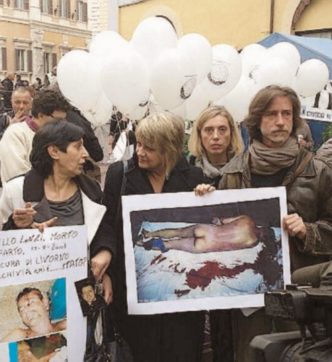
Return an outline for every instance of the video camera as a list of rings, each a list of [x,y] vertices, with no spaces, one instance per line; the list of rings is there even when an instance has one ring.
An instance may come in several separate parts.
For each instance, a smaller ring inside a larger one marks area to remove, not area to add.
[[[251,345],[254,351],[255,357],[255,362],[294,362],[315,361],[319,362],[332,361],[332,274],[329,274],[321,280],[320,288],[314,288],[309,285],[302,286],[296,285],[287,285],[285,290],[278,290],[265,293],[265,311],[267,315],[273,318],[280,318],[297,322],[299,330],[291,332],[279,333],[257,336],[252,340]]]

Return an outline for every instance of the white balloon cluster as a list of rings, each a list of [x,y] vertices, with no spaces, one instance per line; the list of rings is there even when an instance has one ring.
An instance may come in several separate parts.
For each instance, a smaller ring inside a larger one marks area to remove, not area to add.
[[[268,49],[258,44],[251,44],[245,47],[241,52],[242,66],[242,74],[240,80],[232,91],[215,103],[220,105],[224,105],[238,122],[242,121],[246,115],[251,100],[257,91],[268,85],[275,84],[292,87],[298,94],[301,98],[312,96],[322,90],[328,81],[329,77],[329,70],[325,63],[317,59],[311,59],[301,63],[301,57],[296,47],[290,43],[286,42],[279,42]]]
[[[106,123],[109,119],[114,106],[130,119],[137,120],[142,118],[148,110],[168,110],[194,121],[205,107],[212,102],[225,105],[238,121],[242,120],[252,96],[261,88],[269,84],[275,83],[292,86],[303,96],[311,95],[322,89],[328,79],[328,70],[325,64],[315,58],[300,65],[300,56],[296,48],[288,43],[280,43],[268,49],[256,44],[245,47],[240,55],[231,45],[219,44],[212,47],[204,36],[194,33],[188,34],[178,39],[175,31],[170,22],[161,17],[149,17],[139,24],[129,42],[113,31],[104,31],[93,37],[88,51],[74,50],[66,54],[60,61],[58,67],[58,81],[61,90],[71,103],[81,110],[92,123],[97,126]]]

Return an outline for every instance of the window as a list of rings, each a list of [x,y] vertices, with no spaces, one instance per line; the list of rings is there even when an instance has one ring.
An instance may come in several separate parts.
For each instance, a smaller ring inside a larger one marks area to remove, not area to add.
[[[300,32],[296,32],[296,35],[303,36],[314,37],[323,38],[332,39],[332,29],[323,29],[319,30],[313,30]]]
[[[53,68],[53,67],[57,65],[57,54],[55,53],[45,51],[43,56],[44,72],[46,74],[50,72]]]
[[[15,0],[14,4],[15,8],[25,10],[29,10],[29,0]]]
[[[41,12],[47,14],[52,15],[53,13],[53,1],[51,0],[40,0],[40,4]]]
[[[69,0],[59,0],[59,16],[61,17],[70,18],[70,4]]]
[[[77,19],[78,21],[87,22],[87,3],[83,1],[77,1]]]
[[[27,49],[15,49],[15,55],[16,71],[25,72],[32,72],[32,51]]]
[[[1,70],[7,70],[7,49],[4,47],[2,47],[1,50]]]

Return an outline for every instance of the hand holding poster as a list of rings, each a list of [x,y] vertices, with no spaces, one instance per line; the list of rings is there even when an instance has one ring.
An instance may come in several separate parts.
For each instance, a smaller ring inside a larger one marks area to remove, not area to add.
[[[250,189],[217,191],[199,198],[192,193],[124,196],[123,201],[123,210],[126,268],[128,309],[130,314],[151,314],[194,310],[239,308],[264,306],[264,291],[283,287],[290,279],[288,239],[281,227],[281,220],[287,214],[285,188],[273,188]]]
[[[87,277],[87,242],[85,226],[73,226],[69,227],[58,227],[48,228],[42,233],[35,229],[24,229],[0,232],[0,301],[1,305],[0,316],[0,351],[1,361],[7,362],[14,362],[30,358],[30,360],[43,358],[54,361],[82,361],[85,349],[86,331],[86,324],[81,311],[75,287],[74,282]]]

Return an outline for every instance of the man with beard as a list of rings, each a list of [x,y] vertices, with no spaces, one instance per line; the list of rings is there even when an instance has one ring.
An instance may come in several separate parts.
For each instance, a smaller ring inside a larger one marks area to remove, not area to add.
[[[311,152],[299,145],[296,138],[297,130],[301,125],[299,98],[291,88],[271,85],[259,91],[253,99],[249,107],[249,113],[245,120],[250,139],[249,149],[241,154],[234,157],[223,169],[223,174],[219,185],[219,189],[230,189],[286,186],[288,214],[283,220],[283,227],[289,236],[290,257],[292,272],[302,267],[320,263],[328,260],[328,256],[332,254],[332,187],[332,170],[323,160],[314,158]],[[252,338],[259,334],[266,334],[272,332],[272,321],[265,316],[264,310],[261,309],[246,317],[239,311],[234,312],[233,324],[236,337],[232,339],[236,345],[236,361],[251,361],[249,343]],[[196,190],[197,194],[202,194],[213,189],[210,185],[200,185]]]

